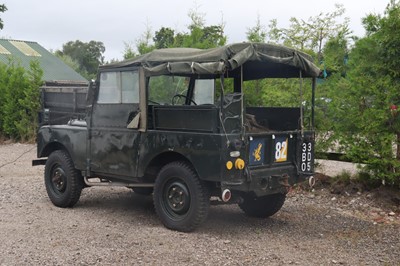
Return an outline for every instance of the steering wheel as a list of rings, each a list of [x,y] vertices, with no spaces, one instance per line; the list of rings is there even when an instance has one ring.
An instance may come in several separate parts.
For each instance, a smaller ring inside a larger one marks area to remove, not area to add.
[[[149,99],[148,102],[151,103],[158,105],[159,105],[161,104],[157,102]]]
[[[176,99],[179,98],[184,98],[189,100],[189,101],[195,105],[197,105],[197,104],[194,100],[190,99],[185,95],[181,94],[177,94],[173,96],[171,101],[172,105],[175,105],[176,103]]]

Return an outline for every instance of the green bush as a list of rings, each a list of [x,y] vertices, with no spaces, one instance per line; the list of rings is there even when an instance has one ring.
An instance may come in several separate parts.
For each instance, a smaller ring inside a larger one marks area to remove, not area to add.
[[[13,59],[10,59],[8,64],[0,64],[0,132],[3,136],[14,139],[18,141],[32,141],[35,137],[37,126],[37,112],[39,111],[40,103],[40,95],[39,88],[42,84],[42,79],[43,73],[38,61],[31,61],[29,70],[25,70],[21,65]]]

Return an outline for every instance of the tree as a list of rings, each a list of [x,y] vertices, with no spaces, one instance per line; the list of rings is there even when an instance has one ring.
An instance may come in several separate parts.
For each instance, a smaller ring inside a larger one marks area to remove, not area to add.
[[[325,44],[331,38],[336,36],[338,32],[342,32],[344,36],[348,37],[350,33],[349,26],[349,18],[344,18],[343,22],[337,21],[345,14],[345,8],[341,4],[336,4],[334,12],[326,12],[328,13],[321,12],[316,16],[310,17],[307,21],[292,17],[290,20],[290,24],[289,28],[277,28],[277,20],[272,20],[270,24],[270,29],[267,35],[271,38],[270,41],[277,43],[282,43],[287,46],[293,47],[305,51],[312,51],[317,54],[318,61],[321,61],[323,56],[322,52]]]
[[[206,48],[222,46],[226,44],[227,38],[224,34],[224,27],[223,23],[218,25],[213,25],[207,26],[202,29],[203,33],[203,37],[202,35],[201,41]]]
[[[81,73],[82,76],[87,77],[88,77],[88,73],[84,70],[81,70],[80,67],[79,63],[68,55],[60,54],[56,53],[55,55],[67,65],[73,69],[75,71],[79,73]]]
[[[197,5],[195,8],[190,10],[188,15],[191,20],[191,24],[188,25],[189,33],[181,33],[176,36],[176,40],[174,44],[175,47],[185,47],[198,48],[203,49],[212,48],[225,45],[227,38],[224,34],[224,23],[222,20],[220,24],[216,25],[205,26],[205,14],[198,11]]]
[[[27,71],[17,62],[12,59],[11,58],[7,65],[3,64],[0,64],[0,106],[3,106],[0,110],[0,132],[6,136],[14,139],[24,141],[28,140],[33,141],[36,133],[37,125],[37,114],[39,110],[40,100],[39,88],[42,84],[42,78],[43,72],[40,67],[38,61],[31,61],[29,70]]]
[[[298,80],[292,79],[265,79],[263,80],[246,81],[244,85],[245,89],[245,101],[247,106],[264,106],[287,107],[293,107],[298,106],[303,103],[299,96],[299,84]],[[248,29],[246,33],[248,42],[265,42],[267,37],[270,39],[266,41],[276,40],[280,40],[283,33],[282,29],[277,29],[277,20],[271,20],[269,27],[271,31],[267,32],[267,31],[260,21],[259,15],[256,20],[256,25]],[[310,90],[304,92],[304,99],[310,99],[311,95]],[[307,83],[308,88],[312,86]]]
[[[247,105],[252,106],[262,106],[267,99],[259,96],[267,94],[267,86],[268,81],[264,80],[255,80],[253,81],[246,82],[246,95],[245,100]],[[260,21],[260,17],[258,14],[256,21],[256,25],[253,27],[247,29],[246,35],[248,41],[253,42],[264,42],[267,34],[265,28]]]
[[[95,77],[99,65],[104,63],[104,56],[105,48],[103,42],[93,41],[93,40],[87,43],[77,40],[75,41],[70,41],[63,45],[62,50],[56,51],[56,55],[62,58],[65,56],[69,56],[73,60],[79,64],[79,73],[86,78],[91,79]]]
[[[196,28],[203,28],[205,23],[205,16],[206,14],[199,11],[200,7],[197,3],[198,2],[194,2],[194,6],[193,8],[189,10],[188,15],[191,20],[191,24],[188,27],[191,31]]]
[[[257,16],[256,24],[254,27],[250,28],[249,27],[246,33],[247,39],[247,40],[251,42],[265,42],[265,41],[267,34],[265,27],[262,25],[261,24],[260,19],[260,15]]]
[[[398,108],[400,101],[400,80],[400,53],[398,49],[400,45],[400,38],[397,33],[400,26],[400,2],[392,0],[385,11],[384,16],[374,15],[368,15],[363,21],[367,36],[357,41],[349,56],[349,65],[346,78],[341,80],[340,100],[335,103],[338,120],[334,128],[335,134],[347,156],[353,160],[366,163],[365,169],[371,174],[371,178],[394,184],[400,184],[400,115]]]
[[[3,13],[8,10],[6,6],[4,5],[6,4],[1,4],[0,7],[0,13]],[[0,17],[0,30],[3,29],[4,25],[4,23],[2,19]]]
[[[204,18],[205,14],[198,11],[198,6],[188,12],[188,15],[192,22],[188,26],[188,32],[181,32],[175,33],[175,31],[167,27],[162,27],[153,35],[149,23],[146,24],[146,28],[142,35],[136,42],[136,49],[140,55],[144,54],[156,49],[179,47],[185,47],[206,49],[226,45],[227,38],[224,34],[224,24],[223,20],[220,24],[206,26]],[[127,59],[137,55],[131,45],[125,45],[124,58]]]
[[[349,18],[345,17],[343,23],[338,23],[337,19],[343,16],[345,12],[344,6],[340,4],[335,4],[335,11],[326,13],[321,12],[321,13],[314,17],[310,17],[305,24],[307,26],[310,28],[311,46],[311,50],[317,51],[318,59],[322,59],[322,51],[324,43],[328,40],[333,37],[339,32],[345,37],[351,33],[349,30]]]
[[[329,72],[325,74],[339,73],[343,76],[347,75],[346,74],[347,65],[349,49],[349,44],[345,32],[338,32],[336,36],[332,36],[326,43],[322,51],[323,55],[322,57],[324,70]]]
[[[123,56],[124,60],[130,59],[135,57],[138,55],[135,52],[133,47],[132,44],[128,43],[129,42],[124,42],[124,52]]]
[[[172,47],[174,43],[174,38],[175,34],[173,29],[167,27],[163,27],[158,31],[156,31],[153,40],[155,44],[156,49],[160,49],[165,48]]]
[[[136,46],[138,51],[140,55],[142,55],[151,51],[155,49],[155,46],[152,44],[151,43],[153,36],[151,30],[152,30],[148,22],[147,21],[145,31],[143,32],[141,36],[136,42]]]

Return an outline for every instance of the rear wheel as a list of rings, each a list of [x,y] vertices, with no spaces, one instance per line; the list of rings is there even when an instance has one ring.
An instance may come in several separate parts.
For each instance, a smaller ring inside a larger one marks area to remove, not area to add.
[[[285,201],[286,195],[279,193],[278,194],[274,194],[261,197],[257,197],[253,195],[249,194],[245,194],[243,197],[243,201],[238,205],[248,216],[261,218],[265,218],[273,215],[280,210],[283,205]]]
[[[61,150],[59,150],[50,154],[46,162],[44,178],[47,193],[50,199],[55,206],[62,207],[72,207],[77,203],[79,199],[84,185],[82,176],[80,174],[74,167],[72,160],[66,152]]]
[[[153,196],[155,209],[162,222],[167,228],[179,231],[188,232],[192,231],[204,221],[208,215],[209,205],[209,193],[207,187],[199,178],[192,168],[186,162],[172,162],[162,168],[157,177],[155,184]]]

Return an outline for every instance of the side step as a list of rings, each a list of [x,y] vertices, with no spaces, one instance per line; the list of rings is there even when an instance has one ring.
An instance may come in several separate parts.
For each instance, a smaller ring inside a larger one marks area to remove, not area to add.
[[[126,187],[132,188],[147,187],[154,187],[154,183],[131,183],[117,182],[113,182],[106,179],[94,178],[89,178],[92,179],[96,179],[100,181],[89,181],[89,179],[88,177],[84,177],[84,181],[87,186],[107,186]]]

